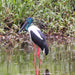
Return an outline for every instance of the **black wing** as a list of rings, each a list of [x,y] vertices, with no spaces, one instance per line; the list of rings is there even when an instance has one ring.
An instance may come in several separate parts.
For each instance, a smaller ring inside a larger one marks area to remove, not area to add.
[[[41,31],[38,31],[40,35],[43,39],[39,38],[33,31],[30,31],[32,41],[42,49],[43,49],[43,45],[45,41],[45,38]]]
[[[30,31],[32,41],[37,45],[43,50],[45,50],[45,55],[47,55],[49,51],[48,48],[45,38],[41,31],[38,30],[39,33],[41,37],[40,39],[33,31]],[[41,39],[42,38],[44,39]]]

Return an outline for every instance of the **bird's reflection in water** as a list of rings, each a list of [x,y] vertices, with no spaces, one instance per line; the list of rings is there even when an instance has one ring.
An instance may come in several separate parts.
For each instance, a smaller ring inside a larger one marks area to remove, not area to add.
[[[47,68],[43,74],[44,75],[50,75],[49,70]]]

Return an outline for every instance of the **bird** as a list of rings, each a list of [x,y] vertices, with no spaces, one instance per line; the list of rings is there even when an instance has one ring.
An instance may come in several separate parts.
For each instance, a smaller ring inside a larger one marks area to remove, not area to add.
[[[50,70],[46,69],[43,75],[50,75],[49,71]]]
[[[31,17],[28,17],[18,32],[18,34],[24,29],[29,32],[29,34],[31,39],[34,43],[35,55],[34,53],[35,56],[34,57],[35,69],[36,67],[36,47],[38,51],[39,65],[39,69],[40,67],[40,57],[39,46],[41,48],[42,52],[46,55],[48,55],[49,51],[48,47],[45,36],[43,34],[39,28],[37,26],[33,25],[32,26],[33,20]],[[37,72],[36,68],[35,71],[36,72]],[[37,75],[36,73],[35,75]],[[39,72],[40,74],[40,71]]]

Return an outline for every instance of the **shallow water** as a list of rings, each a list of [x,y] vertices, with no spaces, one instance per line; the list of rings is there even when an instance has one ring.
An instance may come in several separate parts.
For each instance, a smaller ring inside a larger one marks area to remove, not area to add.
[[[75,75],[75,40],[71,40],[71,42],[69,43],[56,44],[58,43],[55,41],[53,43],[49,43],[49,39],[47,42],[48,42],[49,50],[50,50],[48,55],[46,56],[43,55],[40,49],[41,64],[40,71],[40,75],[43,75],[45,72],[45,70],[48,70],[50,75]],[[10,50],[6,50],[6,49],[2,47],[0,50],[0,75],[35,75],[34,62],[34,48],[32,47],[28,48],[24,48],[27,50],[27,49],[31,50],[31,51],[27,53],[26,51],[19,48],[15,48],[14,50],[14,48],[10,48]],[[37,66],[37,70],[39,65],[38,55],[37,56],[36,62]]]

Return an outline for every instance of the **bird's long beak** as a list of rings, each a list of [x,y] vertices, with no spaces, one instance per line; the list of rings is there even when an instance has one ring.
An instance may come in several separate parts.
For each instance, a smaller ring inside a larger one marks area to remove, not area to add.
[[[28,23],[28,21],[25,21],[25,22],[21,28],[18,32],[18,34],[23,30]]]

